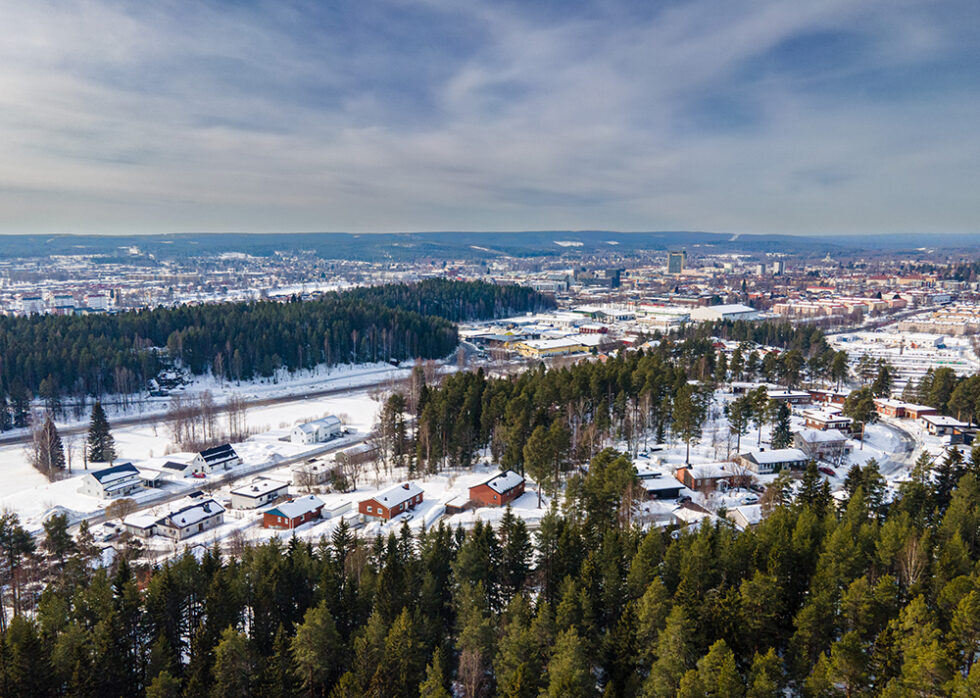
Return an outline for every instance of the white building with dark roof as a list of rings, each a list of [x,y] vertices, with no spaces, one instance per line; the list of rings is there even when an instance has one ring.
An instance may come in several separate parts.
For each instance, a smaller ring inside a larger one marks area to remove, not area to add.
[[[222,524],[225,510],[223,506],[213,499],[184,499],[177,503],[178,508],[157,520],[155,528],[155,533],[177,540],[182,540],[197,534],[216,527]]]
[[[106,498],[126,495],[141,490],[142,486],[139,470],[129,462],[89,472],[81,478],[80,493],[99,498]]]
[[[212,448],[206,449],[197,454],[192,462],[195,467],[195,472],[212,472],[216,470],[226,470],[234,466],[241,464],[241,459],[231,445],[226,443]]]

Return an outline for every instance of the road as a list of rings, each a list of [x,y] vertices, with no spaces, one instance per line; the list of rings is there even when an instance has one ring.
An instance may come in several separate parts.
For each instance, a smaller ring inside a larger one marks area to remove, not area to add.
[[[902,427],[890,421],[879,420],[878,424],[893,433],[901,442],[901,450],[890,453],[885,461],[879,464],[879,469],[882,475],[886,477],[896,474],[899,470],[908,468],[912,463],[912,457],[917,444],[915,437]]]
[[[158,498],[142,502],[136,511],[141,511],[184,498],[191,492],[202,489],[213,490],[232,482],[326,454],[364,442],[367,438],[368,434],[358,434],[327,443],[290,458],[283,458],[251,466],[237,467],[219,476],[200,480],[192,479],[177,483],[179,487]],[[80,524],[82,520],[88,521],[90,525],[101,523],[105,520],[104,508],[88,515],[71,520],[70,524],[74,526]]]
[[[385,386],[398,379],[386,372],[383,379],[353,386],[314,389],[276,397],[254,399],[247,402],[247,408],[252,408],[301,402],[309,399],[334,396],[355,391],[360,392],[381,386]],[[159,423],[166,418],[165,412],[154,411],[149,413],[132,417],[113,418],[111,423],[113,428],[145,424]],[[28,443],[31,437],[29,433],[16,434],[0,437],[0,445]],[[88,433],[88,424],[81,424],[75,426],[59,428],[59,432],[62,437],[73,434]],[[217,413],[225,413],[230,408],[226,405],[220,405],[216,407]]]

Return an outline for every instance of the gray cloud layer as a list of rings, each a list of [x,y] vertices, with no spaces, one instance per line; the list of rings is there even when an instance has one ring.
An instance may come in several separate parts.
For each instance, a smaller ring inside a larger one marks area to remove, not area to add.
[[[787,2],[783,1],[556,4],[393,0],[385,3],[129,3],[100,0],[50,3],[6,0],[0,36],[0,232],[138,233],[183,231],[525,229],[537,228],[688,229],[800,233],[976,230],[980,214],[980,137],[980,41],[977,3],[897,0]]]

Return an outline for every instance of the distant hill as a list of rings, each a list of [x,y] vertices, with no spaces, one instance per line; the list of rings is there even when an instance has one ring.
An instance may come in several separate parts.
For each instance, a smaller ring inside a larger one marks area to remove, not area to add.
[[[468,231],[365,234],[335,233],[187,233],[168,235],[96,236],[90,235],[0,236],[0,258],[33,257],[47,255],[92,254],[116,258],[136,259],[130,248],[161,258],[178,258],[234,252],[266,257],[278,252],[310,251],[325,258],[402,261],[429,257],[443,259],[487,259],[504,255],[520,257],[557,256],[563,254],[593,255],[615,250],[621,253],[660,251],[682,247],[689,250],[738,251],[750,253],[777,252],[820,255],[835,251],[912,250],[922,247],[963,248],[980,248],[980,235],[914,235],[816,236],[760,235],[680,231],[640,232],[582,231],[469,232]]]

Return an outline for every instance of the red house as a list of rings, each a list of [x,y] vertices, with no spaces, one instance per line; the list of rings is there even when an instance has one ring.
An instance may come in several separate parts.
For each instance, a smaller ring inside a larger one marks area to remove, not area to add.
[[[391,488],[359,503],[359,511],[362,515],[374,517],[387,521],[393,517],[416,507],[423,499],[423,492],[419,486],[413,483],[405,483]]]
[[[525,490],[525,478],[514,472],[509,470],[497,474],[485,482],[469,488],[469,495],[471,500],[483,506],[504,506],[522,495]]]
[[[305,496],[291,499],[263,512],[263,528],[293,529],[310,520],[318,519],[324,506],[324,502],[314,495]]]

